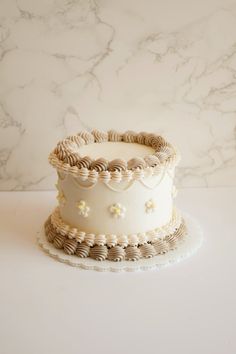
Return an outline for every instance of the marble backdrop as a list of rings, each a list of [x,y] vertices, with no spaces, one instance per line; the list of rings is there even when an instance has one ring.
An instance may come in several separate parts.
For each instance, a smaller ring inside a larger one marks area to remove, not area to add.
[[[165,136],[182,151],[182,160],[177,175],[178,185],[183,187],[196,186],[223,186],[236,185],[236,1],[220,0],[100,0],[95,1],[77,0],[0,0],[0,188],[4,190],[51,189],[55,178],[55,171],[48,165],[47,157],[57,140],[80,129],[105,129],[114,128],[120,130],[132,129],[159,132]]]

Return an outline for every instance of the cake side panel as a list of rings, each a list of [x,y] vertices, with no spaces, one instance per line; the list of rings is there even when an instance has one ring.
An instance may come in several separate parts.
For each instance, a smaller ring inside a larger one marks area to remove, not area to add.
[[[63,180],[59,178],[58,183],[60,209],[60,213],[63,220],[70,225],[88,233],[103,234],[129,234],[146,232],[162,226],[169,222],[172,216],[173,202],[172,194],[174,169],[170,169],[156,176],[145,178],[141,181],[136,181],[105,184],[99,180],[94,186],[84,183],[81,187],[81,180],[68,174]]]

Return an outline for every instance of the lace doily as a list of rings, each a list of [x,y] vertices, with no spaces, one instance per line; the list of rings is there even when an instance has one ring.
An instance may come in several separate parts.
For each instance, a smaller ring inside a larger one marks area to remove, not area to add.
[[[88,270],[117,272],[128,271],[141,271],[159,269],[179,262],[189,257],[200,248],[203,240],[203,233],[197,221],[193,219],[190,215],[183,213],[184,218],[188,229],[188,235],[181,245],[179,245],[177,249],[170,251],[165,254],[148,259],[143,259],[134,262],[130,261],[113,262],[108,260],[100,262],[89,258],[82,258],[65,254],[64,251],[57,249],[47,241],[43,227],[37,236],[37,241],[40,246],[48,255],[61,262],[76,267]]]

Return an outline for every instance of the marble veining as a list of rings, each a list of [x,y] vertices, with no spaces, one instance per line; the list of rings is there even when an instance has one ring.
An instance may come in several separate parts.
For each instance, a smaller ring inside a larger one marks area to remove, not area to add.
[[[178,1],[162,0],[123,0],[119,1],[111,0],[88,1],[84,0],[0,0],[0,190],[52,189],[55,181],[55,175],[46,158],[58,139],[82,129],[117,129],[122,131],[130,129],[160,132],[182,151],[182,160],[177,173],[177,183],[179,187],[227,186],[236,184],[236,2],[225,0]]]

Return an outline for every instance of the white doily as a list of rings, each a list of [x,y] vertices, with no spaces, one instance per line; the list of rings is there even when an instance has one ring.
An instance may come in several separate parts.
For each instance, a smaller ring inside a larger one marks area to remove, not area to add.
[[[163,255],[159,255],[149,259],[143,259],[134,262],[130,261],[113,262],[108,260],[102,261],[97,261],[90,258],[80,258],[73,255],[66,255],[63,250],[58,250],[50,243],[47,241],[43,228],[39,233],[37,239],[38,243],[47,254],[59,261],[68,265],[88,270],[117,272],[126,271],[143,271],[147,270],[158,269],[180,262],[180,261],[189,257],[200,248],[203,238],[203,233],[198,223],[192,217],[187,214],[183,213],[184,218],[188,229],[188,234],[185,240],[180,244],[176,250],[170,251]]]

